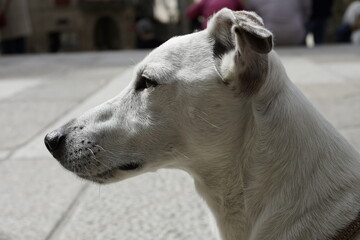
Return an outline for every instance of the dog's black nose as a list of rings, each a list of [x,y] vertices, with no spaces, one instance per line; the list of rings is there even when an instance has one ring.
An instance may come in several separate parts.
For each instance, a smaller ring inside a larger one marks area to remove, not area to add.
[[[65,135],[62,131],[58,130],[54,130],[46,135],[44,141],[47,148],[51,153],[55,153],[53,152],[56,151],[64,140],[65,139]]]

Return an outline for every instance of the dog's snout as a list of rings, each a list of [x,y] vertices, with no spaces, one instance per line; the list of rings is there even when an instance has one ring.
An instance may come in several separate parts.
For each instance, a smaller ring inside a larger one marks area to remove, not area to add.
[[[60,130],[54,130],[46,135],[44,141],[47,148],[51,153],[55,153],[53,152],[56,151],[64,140],[66,136],[64,132]]]
[[[113,115],[113,111],[110,110],[112,109],[106,109],[99,113],[96,119],[96,122],[105,122],[111,119]]]

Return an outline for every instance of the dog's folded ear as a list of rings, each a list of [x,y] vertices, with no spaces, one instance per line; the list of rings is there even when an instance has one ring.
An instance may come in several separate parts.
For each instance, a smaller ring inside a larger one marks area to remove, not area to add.
[[[248,44],[255,52],[264,54],[268,53],[272,50],[273,44],[273,40],[272,33],[265,28],[261,18],[257,14],[250,12],[242,11],[235,13],[238,18],[237,24],[234,25],[234,30],[237,35],[237,40],[242,42],[238,44]]]
[[[224,8],[214,15],[209,21],[208,26],[208,30],[215,39],[218,44],[222,44],[222,50],[226,51],[234,47],[234,38],[236,38],[236,45],[242,50],[249,47],[255,52],[263,54],[269,53],[272,49],[273,45],[273,37],[271,32],[265,28],[263,21],[256,13],[245,11],[232,11],[226,8]]]
[[[224,8],[214,15],[209,21],[207,30],[211,39],[213,40],[213,54],[218,65],[217,67],[225,82],[229,83],[234,77],[240,81],[233,81],[232,88],[237,89],[248,94],[254,94],[261,86],[265,79],[267,72],[267,54],[273,49],[273,37],[271,32],[265,28],[263,21],[256,13],[244,11],[234,11]]]

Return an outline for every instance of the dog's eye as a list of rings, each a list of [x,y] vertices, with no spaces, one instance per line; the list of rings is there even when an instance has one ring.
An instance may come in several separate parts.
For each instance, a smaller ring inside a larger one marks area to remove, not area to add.
[[[139,91],[144,90],[144,89],[158,86],[158,83],[155,81],[143,76],[141,76],[141,77],[137,84],[135,89]]]
[[[146,88],[154,87],[158,86],[158,83],[155,81],[151,80],[147,78],[145,78],[145,82]]]

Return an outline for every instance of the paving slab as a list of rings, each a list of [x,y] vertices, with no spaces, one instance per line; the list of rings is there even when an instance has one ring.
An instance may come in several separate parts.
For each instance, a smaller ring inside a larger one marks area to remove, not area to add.
[[[0,215],[0,240],[2,235],[7,237],[4,239],[13,240],[38,240],[45,239],[65,213],[69,205],[73,202],[77,195],[85,185],[85,183],[76,179],[69,173],[63,170],[57,162],[46,159],[41,160],[37,159],[28,159],[25,161],[20,160],[16,161],[5,161],[0,164],[0,174],[1,178],[0,191],[0,204],[1,208]]]
[[[115,76],[119,74],[123,71],[123,68],[116,68],[118,69],[94,70],[83,70],[81,71],[77,70],[70,73],[65,74],[61,76],[57,76],[58,80],[56,82],[52,77],[52,81],[48,81],[42,84],[31,89],[31,91],[25,91],[20,94],[13,99],[13,101],[51,101],[60,100],[69,101],[74,100],[76,104],[81,100],[87,97],[92,93],[95,92],[104,85]]]
[[[10,156],[11,152],[12,151],[8,151],[2,150],[0,152],[0,160],[6,159]]]
[[[354,59],[350,62],[346,63],[342,63],[342,65],[349,66],[349,76],[343,74],[344,72],[342,67],[335,67],[336,65],[333,61],[341,61],[341,59],[333,58],[331,64],[314,61],[313,57],[305,56],[298,57],[285,55],[287,56],[281,58],[285,66],[290,79],[296,84],[309,99],[316,108],[339,130],[353,128],[359,125],[360,121],[360,77],[357,77],[357,81],[348,77],[351,76],[360,76],[360,75],[356,75],[360,68],[356,69],[351,66],[358,64],[360,67],[360,55],[356,60]]]
[[[173,170],[162,170],[155,173],[142,175],[119,183],[103,186],[91,185],[83,196],[77,209],[69,218],[67,224],[50,240],[66,240],[71,239],[84,240],[91,239],[95,240],[112,239],[117,240],[121,239],[128,240],[151,240],[155,239],[162,240],[186,240],[190,239],[203,240],[215,240],[208,224],[208,220],[207,210],[204,203],[197,195],[195,191],[193,182],[189,176],[184,172]]]
[[[313,59],[317,62],[334,62],[346,60],[350,62],[359,61],[360,53],[360,48],[356,46],[348,44],[337,44],[335,45],[329,45],[317,46],[314,48],[306,48],[301,46],[297,47],[281,47],[275,46],[275,50],[282,56],[295,56],[300,57],[305,56],[311,59]]]
[[[340,132],[345,138],[349,140],[349,141],[355,148],[356,149],[360,152],[360,126],[357,128],[353,128],[342,130]]]
[[[41,83],[43,79],[35,78],[31,79],[27,78],[25,79],[20,78],[16,79],[1,79],[0,82],[0,100],[7,98],[11,96],[28,88],[33,87]]]
[[[357,94],[351,95],[343,98],[323,99],[319,99],[314,102],[320,111],[338,130],[349,129],[360,127],[360,90]]]
[[[340,62],[323,64],[324,68],[326,68],[327,69],[329,73],[335,73],[340,75],[346,79],[360,80],[360,60],[358,59],[357,61],[347,62]]]
[[[38,126],[46,126],[50,122],[58,118],[60,114],[65,112],[75,105],[76,105],[76,102],[68,101],[55,101],[27,102],[25,101],[20,103],[18,102],[4,101],[0,103],[0,111],[3,115],[0,119],[0,126],[2,126],[2,131],[0,137],[0,149],[5,150],[10,150],[15,149],[33,138],[39,131]]]
[[[291,80],[296,83],[301,84],[321,84],[336,83],[341,84],[339,83],[344,83],[344,79],[335,75],[332,73],[330,73],[320,65],[312,61],[308,58],[304,56],[299,57],[293,56],[288,56],[284,57],[280,57]]]
[[[8,56],[0,58],[0,78],[16,78],[23,77],[27,78],[32,77],[45,77],[49,80],[57,80],[54,77],[63,75],[78,70],[100,70],[108,68],[120,68],[134,65],[146,56],[150,52],[147,50],[142,51],[124,51],[96,52],[74,53],[43,54],[35,55],[27,54],[29,55]]]
[[[360,87],[355,84],[354,84],[350,82],[346,83],[325,83],[321,84],[317,83],[309,84],[297,83],[297,85],[310,100],[322,100],[326,101],[328,99],[339,99],[351,97],[355,95],[358,95],[360,91]]]

